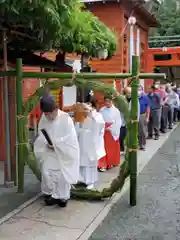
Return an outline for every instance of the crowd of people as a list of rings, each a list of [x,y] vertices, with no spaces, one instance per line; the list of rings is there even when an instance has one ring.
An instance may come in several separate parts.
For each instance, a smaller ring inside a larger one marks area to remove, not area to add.
[[[180,87],[176,87],[175,85],[169,84],[160,84],[160,82],[156,82],[150,86],[147,93],[145,93],[142,86],[139,86],[138,94],[139,96],[139,111],[138,115],[139,121],[139,146],[140,150],[145,150],[146,144],[146,139],[153,139],[158,140],[161,133],[166,133],[167,129],[172,129],[174,124],[178,121],[180,121]],[[124,152],[124,139],[127,133],[126,123],[121,126],[120,139],[121,151]],[[131,101],[131,88],[128,87],[124,89],[124,94],[128,103]]]
[[[38,128],[38,136],[34,144],[34,151],[42,173],[42,178],[41,189],[44,196],[45,204],[50,205],[58,204],[61,207],[65,207],[70,196],[70,191],[71,187],[75,187],[82,186],[90,189],[94,188],[94,184],[98,181],[98,171],[103,172],[116,166],[120,165],[120,157],[125,153],[125,140],[127,133],[127,128],[125,120],[122,113],[116,108],[110,95],[104,97],[104,106],[97,111],[98,107],[97,102],[94,98],[90,103],[79,103],[83,109],[84,121],[78,121],[69,116],[69,114],[59,110],[52,96],[48,95],[41,98],[40,107],[43,113],[40,120]],[[149,91],[145,93],[142,86],[139,86],[138,94],[139,96],[138,106],[139,134],[139,146],[140,150],[145,150],[146,146],[146,139],[152,139],[159,140],[160,133],[165,133],[168,128],[172,129],[175,123],[180,120],[180,103],[179,99],[180,95],[180,88],[166,84],[161,84],[158,82],[149,87]],[[123,91],[124,97],[131,109],[131,87],[126,87]]]

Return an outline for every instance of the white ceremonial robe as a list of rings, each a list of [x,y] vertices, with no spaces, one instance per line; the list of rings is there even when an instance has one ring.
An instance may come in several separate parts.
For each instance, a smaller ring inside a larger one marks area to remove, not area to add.
[[[70,192],[71,184],[76,184],[78,180],[79,176],[79,146],[77,136],[74,125],[72,120],[68,114],[62,111],[58,110],[58,114],[54,121],[49,121],[47,120],[44,114],[43,114],[39,123],[39,135],[34,144],[34,149],[35,155],[41,166],[42,179],[41,184],[41,188],[43,194],[50,195],[55,199],[64,199],[66,200],[70,198]],[[50,137],[53,143],[54,151],[47,147],[47,142],[45,138],[41,132],[41,129],[45,129]]]
[[[101,113],[105,122],[105,130],[104,139],[106,154],[106,156],[101,158],[98,162],[98,168],[101,169],[109,169],[113,167],[114,166],[118,166],[120,163],[120,149],[119,138],[120,130],[122,123],[120,112],[115,106],[109,107],[111,108],[104,107],[100,109],[100,113]]]
[[[104,144],[104,140],[105,126],[105,122],[103,118],[102,114],[101,114],[94,109],[92,112],[92,115],[95,119],[96,117],[96,122],[98,123],[99,127],[99,131],[96,132],[97,136],[95,137],[97,138],[96,147],[97,158],[98,160],[106,155],[105,147]]]
[[[98,177],[97,166],[98,160],[100,157],[105,155],[104,144],[103,136],[104,134],[105,123],[102,117],[97,114],[95,112],[90,116],[92,117],[87,117],[87,119],[84,123],[80,124],[76,124],[76,128],[78,136],[79,143],[80,149],[80,172],[79,181],[84,183],[88,185],[94,184],[97,181]]]
[[[119,138],[121,125],[122,125],[121,115],[119,110],[113,105],[113,106],[109,108],[105,107],[102,107],[99,112],[102,114],[103,118],[106,123],[111,123],[113,124],[109,127],[107,128],[110,130],[111,134],[116,142]]]

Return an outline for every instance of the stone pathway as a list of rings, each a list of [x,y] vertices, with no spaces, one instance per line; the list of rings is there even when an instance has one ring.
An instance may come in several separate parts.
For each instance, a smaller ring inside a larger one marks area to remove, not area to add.
[[[4,171],[2,167],[0,170],[0,218],[4,217],[7,214],[13,210],[18,207],[22,204],[35,196],[39,193],[40,189],[40,184],[30,170],[26,168],[25,175],[25,190],[24,194],[18,194],[17,191],[16,187],[10,188],[5,187],[4,184]]]
[[[32,204],[14,216],[9,220],[0,226],[0,236],[1,240],[9,239],[16,240],[42,240],[56,239],[67,240],[87,240],[91,234],[94,229],[98,226],[105,216],[102,215],[106,212],[106,215],[116,200],[114,200],[120,198],[122,193],[117,193],[115,196],[108,200],[97,202],[77,201],[71,200],[68,205],[66,209],[60,209],[57,207],[45,207],[42,200],[40,199],[36,201]],[[138,152],[138,171],[140,172],[156,152],[159,149],[169,136],[170,132],[161,137],[159,141],[150,140],[148,143],[147,150],[144,152]],[[118,169],[119,168],[115,168],[105,173],[99,174],[100,184],[98,184],[98,188],[102,188],[108,185],[112,179],[116,176]],[[128,195],[123,199],[128,207]],[[124,192],[128,187],[128,181],[127,181],[124,188]],[[94,238],[92,239],[100,240],[105,238]],[[105,239],[112,240],[114,239],[110,237]],[[118,215],[122,214],[119,210]],[[106,226],[107,229],[110,226]]]
[[[138,193],[137,206],[133,208],[129,206],[127,200],[129,194],[125,194],[113,207],[107,216],[101,224],[95,231],[89,239],[90,240],[180,240],[180,174],[177,170],[176,164],[180,162],[180,145],[179,148],[179,153],[176,157],[174,148],[176,140],[180,140],[180,125],[172,134],[160,150],[156,153],[152,159],[140,174],[138,178]]]

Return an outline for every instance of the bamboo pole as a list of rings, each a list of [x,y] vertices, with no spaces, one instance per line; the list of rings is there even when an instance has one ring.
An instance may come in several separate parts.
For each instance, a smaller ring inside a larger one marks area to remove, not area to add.
[[[17,109],[17,139],[18,147],[17,145],[18,151],[18,192],[23,194],[24,190],[24,153],[25,153],[24,149],[25,145],[24,138],[24,130],[25,132],[24,125],[24,121],[23,110],[22,105],[23,107],[22,92],[22,59],[17,59],[16,64],[17,75],[16,80],[16,91]]]
[[[112,74],[106,73],[76,73],[75,75],[77,78],[93,80],[102,79],[126,79],[132,77],[132,74],[130,73],[110,73]],[[22,78],[36,78],[43,79],[54,78],[65,79],[72,79],[72,73],[64,73],[46,72],[23,72]],[[166,74],[160,73],[159,74],[153,73],[139,73],[139,78],[146,79],[166,79]],[[10,70],[8,71],[0,71],[0,77],[9,76],[16,76],[16,71],[12,71]]]
[[[99,79],[113,79],[111,78],[118,79],[125,79],[133,77],[131,73],[111,73],[113,74],[105,73],[77,73],[76,72],[75,77],[83,79],[93,80],[96,81]],[[73,76],[72,73],[62,73],[46,72],[40,73],[42,72],[24,72],[23,74],[23,78],[51,78],[68,79],[72,79]],[[158,79],[165,79],[166,77],[166,75],[165,74],[147,73],[140,73],[139,76],[140,78],[145,79],[151,79],[149,78]]]
[[[139,78],[142,79],[166,79],[166,74],[160,73],[159,74],[155,73],[139,73]]]
[[[91,80],[95,80],[104,78],[105,79],[109,79],[113,78],[122,79],[131,77],[131,74],[129,73],[124,73],[126,74],[120,73],[116,73],[112,74],[106,73],[75,73],[77,74],[73,74],[78,78],[88,79]],[[73,75],[72,73],[64,73],[46,72],[24,72],[23,74],[23,78],[51,78],[68,79],[72,79]]]
[[[5,76],[9,77],[12,76],[16,77],[16,71],[12,70],[7,70],[9,71],[0,71],[0,77],[4,77]]]
[[[129,134],[130,144],[129,160],[130,180],[130,205],[135,207],[136,203],[137,185],[137,161],[138,141],[138,96],[139,76],[138,78],[139,70],[139,57],[137,56],[133,56],[132,61],[132,75],[137,78],[131,83],[132,90],[131,115],[131,125]]]

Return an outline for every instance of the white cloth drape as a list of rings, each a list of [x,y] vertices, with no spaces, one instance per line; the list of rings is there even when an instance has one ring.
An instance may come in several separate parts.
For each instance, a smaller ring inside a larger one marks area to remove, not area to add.
[[[104,133],[105,123],[101,115],[95,111],[93,111],[91,115],[92,116],[87,117],[86,121],[84,123],[80,124],[76,124],[76,129],[78,136],[79,143],[80,149],[80,175],[79,180],[89,185],[89,184],[93,184],[97,179],[97,163],[98,159],[104,156],[105,156],[104,143]]]
[[[119,139],[121,125],[122,125],[121,117],[120,112],[114,105],[113,106],[108,108],[109,107],[104,107],[100,109],[100,113],[102,114],[103,118],[106,123],[112,123],[112,124],[109,128],[112,135],[115,141]]]
[[[74,184],[78,181],[79,173],[79,146],[76,133],[73,122],[67,113],[58,110],[58,114],[55,120],[49,122],[43,114],[39,124],[39,135],[34,144],[34,151],[37,159],[40,163],[41,167],[42,175],[42,190],[46,195],[46,190],[43,189],[45,188],[43,185],[48,186],[47,188],[47,192],[52,192],[56,197],[60,194],[57,193],[58,186],[63,187],[57,184],[58,179],[61,179],[61,183],[65,182],[68,185],[64,188],[70,189],[70,184]],[[50,137],[53,143],[54,151],[47,148],[47,142],[42,133],[41,134],[41,129],[45,129]],[[56,189],[49,189],[56,185]]]

